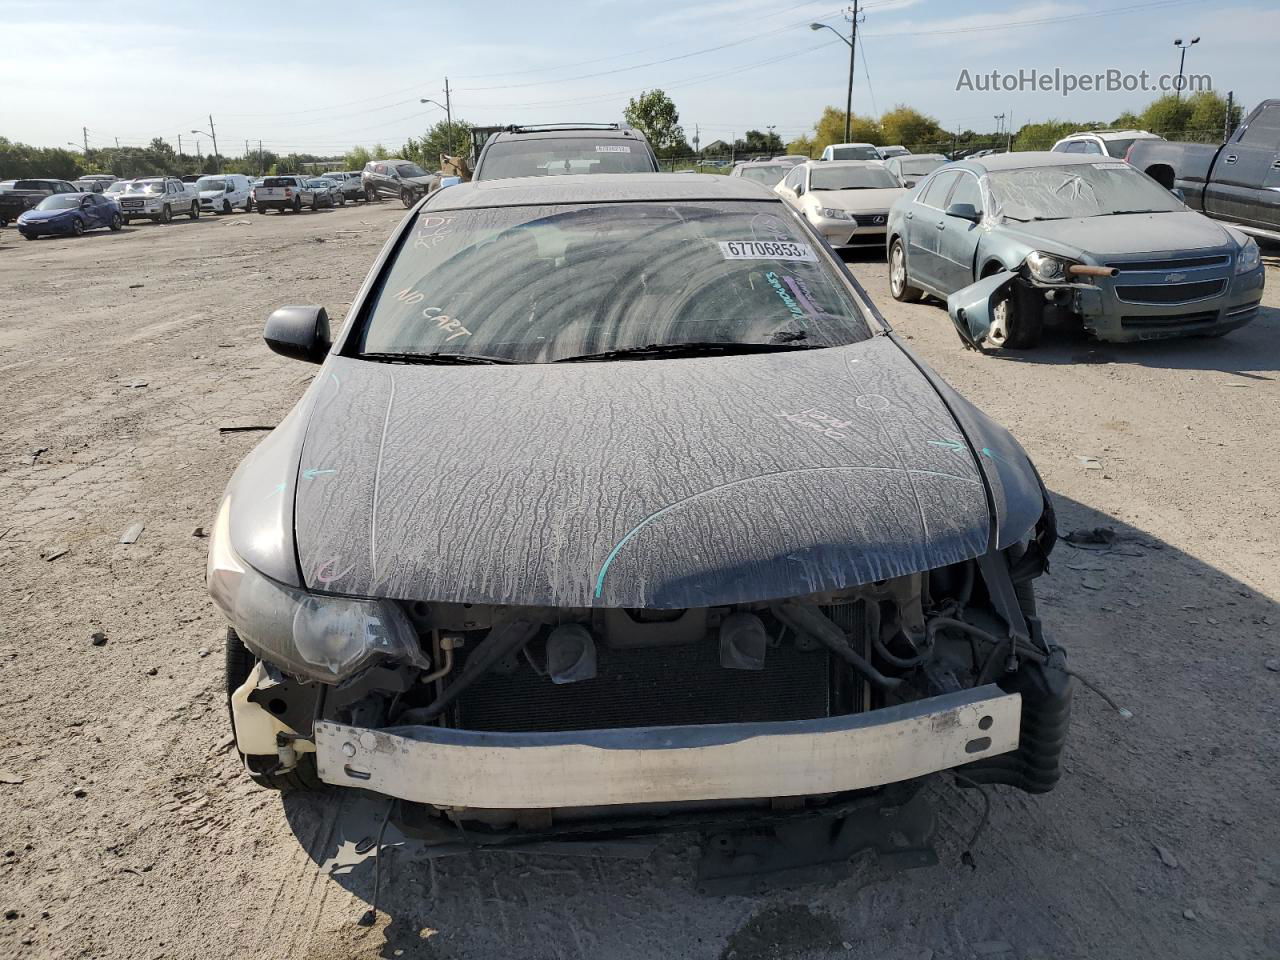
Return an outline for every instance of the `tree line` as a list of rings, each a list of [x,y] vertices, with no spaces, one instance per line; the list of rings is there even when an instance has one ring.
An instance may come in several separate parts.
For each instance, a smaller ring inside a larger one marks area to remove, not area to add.
[[[71,180],[88,173],[110,173],[122,178],[230,172],[257,175],[308,173],[323,167],[360,171],[368,161],[395,156],[416,162],[431,172],[438,168],[440,154],[469,155],[472,124],[463,119],[436,122],[418,138],[409,138],[394,155],[380,142],[372,147],[356,146],[341,156],[251,151],[241,156],[194,155],[178,152],[161,137],[144,147],[131,146],[90,149],[87,154],[62,148],[36,147],[0,137],[0,180],[43,176]],[[1210,90],[1180,98],[1170,94],[1156,99],[1139,112],[1126,112],[1111,120],[1049,120],[1025,124],[1014,132],[947,130],[932,117],[901,104],[877,117],[852,116],[850,140],[878,145],[902,144],[914,153],[964,153],[984,147],[1011,147],[1015,150],[1046,150],[1066,134],[1085,129],[1144,129],[1169,139],[1216,142],[1240,123],[1242,110]],[[657,88],[630,99],[623,119],[644,133],[660,159],[672,161],[710,155],[704,147],[700,155],[688,141],[675,104],[665,92]],[[826,145],[844,142],[844,111],[836,107],[826,107],[810,133],[785,144],[773,131],[749,130],[725,151],[734,156],[793,154],[817,156]]]

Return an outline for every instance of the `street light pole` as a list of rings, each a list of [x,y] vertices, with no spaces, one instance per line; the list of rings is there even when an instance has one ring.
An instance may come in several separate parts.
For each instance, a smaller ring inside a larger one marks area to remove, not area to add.
[[[851,33],[848,39],[828,24],[815,22],[810,24],[810,29],[814,31],[824,29],[830,30],[850,47],[850,55],[846,105],[844,137],[845,142],[849,142],[851,135],[851,114],[852,94],[856,57],[856,33],[859,20],[859,0],[854,0],[854,6],[848,10],[851,24]]]
[[[1190,47],[1200,42],[1200,37],[1198,36],[1191,39],[1188,43],[1184,43],[1181,38],[1175,39],[1174,46],[1180,49],[1180,63],[1177,83],[1175,89],[1175,99],[1180,100],[1181,93],[1184,85],[1184,73],[1185,59],[1187,51]]]
[[[216,130],[214,126],[213,117],[209,115],[210,128],[207,132],[202,130],[194,129],[191,132],[198,135],[209,135],[212,141],[215,160],[217,164],[218,168],[217,172],[220,172],[221,163],[216,140]],[[197,147],[199,150],[199,141],[197,136]]]
[[[420,102],[424,104],[431,104],[446,110],[446,134],[449,150],[451,151],[456,149],[457,145],[453,140],[453,133],[451,115],[451,106],[449,82],[446,76],[444,92],[446,99],[444,104],[429,98],[420,98]]]

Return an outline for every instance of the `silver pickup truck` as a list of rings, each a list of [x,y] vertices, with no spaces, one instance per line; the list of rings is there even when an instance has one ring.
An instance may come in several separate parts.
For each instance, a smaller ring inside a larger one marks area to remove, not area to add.
[[[316,191],[306,185],[306,178],[293,175],[267,176],[259,187],[254,188],[253,201],[259,214],[265,214],[270,208],[282,213],[286,211],[299,212],[306,205],[316,210],[317,202]]]
[[[124,222],[128,223],[136,219],[149,219],[156,222],[168,223],[176,216],[186,216],[192,220],[198,219],[200,215],[199,201],[193,185],[174,178],[157,177],[134,180],[116,197]]]

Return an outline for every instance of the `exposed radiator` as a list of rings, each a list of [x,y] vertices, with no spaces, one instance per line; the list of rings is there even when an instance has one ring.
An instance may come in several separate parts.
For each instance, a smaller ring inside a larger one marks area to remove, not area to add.
[[[801,720],[830,715],[830,655],[823,649],[799,650],[789,641],[768,650],[763,671],[728,670],[720,665],[718,643],[712,637],[695,644],[615,650],[599,644],[596,678],[559,686],[535,672],[523,656],[514,674],[489,674],[460,697],[456,722],[461,729],[492,731],[535,732],[653,726]]]

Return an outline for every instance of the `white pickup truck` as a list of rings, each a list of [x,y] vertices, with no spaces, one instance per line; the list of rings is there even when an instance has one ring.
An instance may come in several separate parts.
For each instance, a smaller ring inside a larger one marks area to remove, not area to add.
[[[199,200],[193,184],[183,182],[176,178],[155,177],[132,180],[122,192],[116,195],[123,219],[127,223],[135,219],[150,219],[156,222],[169,223],[174,216],[186,216],[193,221],[200,216]]]
[[[307,178],[294,175],[278,175],[265,177],[261,185],[254,188],[253,202],[260,214],[265,214],[268,209],[274,209],[282,213],[288,210],[298,213],[305,205],[316,209],[316,191],[307,186]]]

